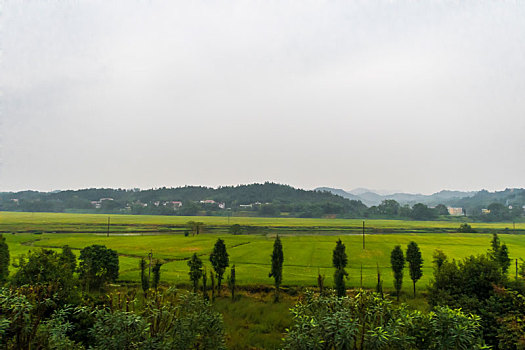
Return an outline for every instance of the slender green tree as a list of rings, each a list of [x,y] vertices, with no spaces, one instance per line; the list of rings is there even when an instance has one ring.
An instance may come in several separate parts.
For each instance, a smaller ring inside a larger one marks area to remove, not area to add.
[[[219,238],[216,242],[213,250],[209,258],[216,275],[218,288],[218,293],[220,293],[221,288],[221,284],[225,270],[229,265],[229,256],[226,250],[226,247],[223,240]]]
[[[345,251],[345,246],[340,239],[336,242],[336,246],[333,251],[333,265],[335,269],[334,275],[334,279],[336,291],[338,296],[341,297],[346,294],[345,277],[349,275],[348,274],[345,269],[347,265],[348,261],[347,255]]]
[[[405,261],[402,249],[398,244],[391,252],[391,266],[393,271],[394,277],[394,286],[396,290],[397,299],[399,302],[400,291],[402,287],[403,277],[403,270],[405,265]]]
[[[0,233],[0,284],[3,284],[7,279],[9,273],[9,269],[10,257],[8,245],[7,245],[5,237],[4,237]]]
[[[68,245],[64,245],[61,253],[59,256],[59,260],[62,265],[66,268],[73,272],[76,270],[77,264],[77,260],[75,255],[72,251],[70,247]]]
[[[212,302],[215,301],[215,278],[213,273],[211,274],[210,274],[211,292],[211,298]]]
[[[422,271],[423,261],[421,252],[417,244],[413,241],[408,244],[406,255],[406,260],[408,264],[410,276],[413,282],[413,287],[414,299],[416,295],[416,283],[422,276]]]
[[[493,237],[491,241],[491,254],[495,257],[500,248],[500,240],[497,234],[498,233],[493,233]]]
[[[376,291],[379,295],[380,293],[381,298],[383,298],[383,282],[381,278],[381,274],[380,272],[379,265],[377,262],[377,280]]]
[[[160,280],[160,269],[162,265],[163,264],[158,261],[160,260],[156,260],[155,264],[152,269],[153,276],[152,281],[152,287],[156,292],[158,289],[158,288]]]
[[[502,244],[497,254],[497,260],[502,269],[503,273],[506,275],[510,266],[511,260],[509,257],[509,253],[506,244]]]
[[[149,282],[148,275],[146,272],[147,264],[145,259],[143,258],[142,257],[139,264],[140,272],[141,283],[144,294],[146,294],[149,288]]]
[[[318,268],[318,273],[317,282],[319,290],[320,295],[323,295],[324,293],[324,284],[325,276],[323,275],[321,275],[320,271]]]
[[[201,259],[198,257],[196,253],[195,252],[187,263],[190,268],[189,275],[191,280],[193,284],[193,289],[194,293],[197,293],[199,280],[201,279],[203,272],[202,268],[203,266]]]
[[[446,255],[442,250],[438,249],[436,249],[433,254],[433,263],[435,267],[436,270],[439,270],[441,267],[447,260],[448,259]]]
[[[282,271],[284,258],[283,253],[282,244],[280,239],[278,235],[277,235],[274,242],[272,255],[271,256],[272,264],[271,271],[268,276],[274,278],[274,282],[276,289],[275,300],[278,301],[279,297],[280,286],[282,281]]]
[[[491,257],[498,263],[502,270],[505,276],[509,268],[511,261],[509,257],[509,253],[506,244],[501,244],[500,240],[497,234],[493,232],[493,237],[491,241],[491,249],[489,252]]]
[[[207,273],[206,268],[204,268],[202,276],[202,285],[203,299],[205,300],[209,300],[209,297],[207,291]]]
[[[235,300],[235,296],[236,280],[236,276],[235,265],[232,265],[230,275],[228,279],[228,284],[231,292],[232,300],[233,301]]]

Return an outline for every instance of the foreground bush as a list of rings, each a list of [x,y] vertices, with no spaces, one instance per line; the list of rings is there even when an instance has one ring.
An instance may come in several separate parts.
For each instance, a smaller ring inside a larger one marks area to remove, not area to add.
[[[354,297],[317,296],[307,292],[305,299],[293,308],[294,326],[289,329],[284,342],[284,349],[483,349],[480,327],[479,316],[466,315],[459,310],[453,310],[446,307],[437,307],[434,311],[427,314],[407,309],[405,305],[395,306],[388,300],[384,300],[377,294],[360,290]]]
[[[35,301],[16,291],[0,288],[0,348],[7,349],[101,349],[107,350],[134,349],[224,349],[224,331],[221,315],[213,311],[210,306],[199,297],[192,295],[185,295],[175,298],[165,298],[161,295],[157,295],[146,303],[144,309],[137,313],[107,308],[96,308],[83,306],[59,308],[48,315],[50,300]]]

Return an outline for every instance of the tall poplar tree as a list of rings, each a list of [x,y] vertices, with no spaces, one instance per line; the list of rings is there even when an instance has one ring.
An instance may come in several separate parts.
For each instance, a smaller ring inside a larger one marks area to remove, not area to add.
[[[0,284],[4,283],[7,279],[9,272],[9,268],[10,258],[8,246],[6,242],[6,240],[4,236],[0,234]]]
[[[391,266],[393,271],[394,277],[394,286],[396,290],[397,299],[399,302],[400,291],[402,287],[403,275],[403,270],[405,265],[405,261],[402,249],[398,244],[391,253]]]
[[[230,275],[228,279],[228,284],[231,292],[232,300],[233,301],[235,300],[235,296],[236,280],[236,276],[235,265],[232,265]]]
[[[152,284],[152,288],[156,290],[154,291],[157,291],[160,280],[160,269],[162,265],[162,263],[161,263],[157,260],[155,263],[155,264],[152,269],[153,276],[151,286]]]
[[[273,277],[276,289],[275,301],[278,301],[279,297],[279,291],[282,280],[282,270],[284,257],[283,256],[282,244],[280,239],[278,235],[277,235],[274,242],[273,248],[273,252],[271,256],[272,262],[271,272],[269,273],[269,277]]]
[[[345,296],[346,292],[346,288],[344,278],[349,274],[344,270],[347,265],[348,261],[347,255],[345,251],[345,246],[340,239],[336,242],[336,246],[333,251],[333,265],[335,269],[334,275],[334,279],[336,291],[339,297]]]
[[[413,288],[414,298],[416,295],[416,283],[422,276],[422,269],[423,261],[421,252],[417,244],[413,241],[408,244],[406,255],[406,260],[409,265],[409,270],[410,276],[413,282]]]
[[[221,283],[225,270],[229,265],[229,256],[226,250],[226,247],[223,240],[219,238],[216,242],[213,250],[209,258],[217,277],[218,293],[220,293],[221,287]]]
[[[139,264],[140,272],[141,283],[144,294],[146,294],[149,288],[149,280],[148,276],[146,272],[147,264],[145,259],[143,258],[142,257]]]
[[[197,255],[195,252],[187,263],[190,268],[190,272],[189,273],[190,279],[193,283],[193,289],[194,293],[197,293],[198,285],[198,283],[203,273],[202,267],[203,265],[201,260]]]

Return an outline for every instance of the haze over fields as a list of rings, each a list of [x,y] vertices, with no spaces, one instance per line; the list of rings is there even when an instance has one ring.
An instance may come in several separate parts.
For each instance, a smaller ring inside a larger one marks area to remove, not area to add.
[[[0,22],[1,52],[0,191],[73,189],[94,187],[133,188],[194,185],[212,186],[271,181],[308,189],[324,186],[347,189],[361,187],[430,194],[444,189],[465,191],[525,188],[523,155],[525,150],[525,8],[521,2],[370,1],[364,2],[190,2],[100,1],[79,2],[47,1],[21,2],[2,2]]]

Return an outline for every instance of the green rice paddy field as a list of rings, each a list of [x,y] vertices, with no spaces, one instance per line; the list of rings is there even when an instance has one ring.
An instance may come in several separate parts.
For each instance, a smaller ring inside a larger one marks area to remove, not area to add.
[[[78,250],[92,244],[102,244],[117,251],[120,255],[120,276],[121,280],[138,281],[138,261],[150,252],[165,263],[161,269],[162,281],[173,283],[189,283],[187,260],[194,252],[200,255],[206,266],[210,268],[208,257],[217,238],[224,238],[230,257],[230,264],[236,264],[238,285],[272,284],[272,280],[268,277],[273,241],[276,233],[281,233],[284,253],[283,284],[289,286],[315,286],[318,272],[326,276],[326,285],[333,285],[331,261],[332,251],[338,238],[345,243],[349,260],[348,270],[350,287],[361,286],[361,265],[363,287],[373,288],[376,283],[378,266],[384,281],[384,286],[387,290],[393,285],[389,259],[391,250],[398,244],[404,247],[411,241],[415,241],[422,250],[424,261],[424,274],[418,285],[418,289],[424,289],[432,275],[432,254],[435,249],[441,249],[451,258],[459,259],[469,255],[487,252],[491,238],[490,233],[463,234],[455,233],[459,222],[439,221],[422,222],[395,220],[366,220],[366,248],[362,248],[362,235],[357,233],[361,228],[362,220],[327,219],[208,217],[181,217],[111,215],[110,236],[106,237],[108,215],[29,213],[0,212],[0,228],[8,242],[12,259],[31,250],[41,247],[58,248],[66,244]],[[525,258],[525,234],[503,234],[499,237],[508,247],[512,258]],[[190,220],[204,222],[207,228],[204,233],[194,237],[184,237],[185,223]],[[512,233],[513,223],[471,224],[478,230],[501,232],[508,227]],[[251,234],[234,235],[228,234],[228,226],[237,223],[250,228]],[[410,282],[407,270],[404,285],[405,290],[410,291]],[[515,227],[517,232],[525,229],[525,223],[517,223]],[[515,273],[512,265],[510,273]]]

